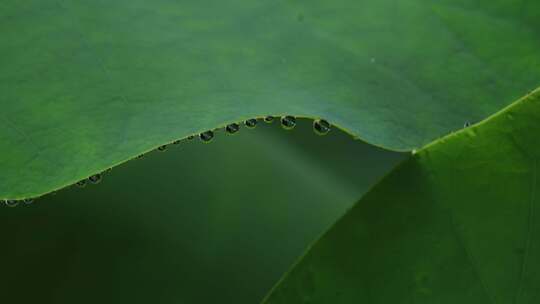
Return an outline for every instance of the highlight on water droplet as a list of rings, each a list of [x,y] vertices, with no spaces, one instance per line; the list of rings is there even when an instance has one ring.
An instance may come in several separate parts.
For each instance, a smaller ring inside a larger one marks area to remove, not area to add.
[[[93,175],[88,178],[88,180],[94,184],[97,184],[101,182],[102,178],[102,177],[101,173],[96,173],[98,174]]]
[[[16,207],[19,203],[19,201],[15,200],[5,200],[5,202],[6,206],[11,207]]]
[[[81,180],[80,182],[79,180],[76,184],[78,187],[83,188],[86,186],[87,182],[86,180]]]
[[[331,129],[331,126],[329,122],[323,119],[318,119],[313,122],[313,126],[314,132],[318,135],[325,135],[329,133]]]
[[[207,143],[211,142],[214,136],[214,132],[210,130],[204,132],[199,135],[200,139],[205,143]]]
[[[273,123],[274,119],[274,117],[272,116],[267,116],[264,118],[264,122],[269,123]]]
[[[34,199],[30,198],[26,198],[28,199],[24,199],[23,202],[25,205],[29,205],[33,203],[34,201]]]
[[[157,149],[158,151],[162,152],[166,150],[167,149],[167,145],[161,145],[163,146],[159,146]]]
[[[282,117],[281,118],[281,125],[283,129],[288,130],[292,130],[296,125],[296,118],[293,116],[284,116]]]
[[[244,123],[248,129],[249,128],[252,129],[256,127],[257,123],[257,119],[252,118],[254,119],[249,119],[244,122]]]
[[[239,131],[239,124],[235,123],[234,123],[227,125],[225,129],[228,134],[234,134]]]

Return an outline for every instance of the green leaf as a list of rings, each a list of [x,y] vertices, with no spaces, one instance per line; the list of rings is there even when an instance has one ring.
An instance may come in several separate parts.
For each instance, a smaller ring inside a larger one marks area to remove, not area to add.
[[[540,41],[538,37],[540,3],[536,1],[400,1],[390,0],[284,1],[144,1],[140,0],[94,1],[3,0],[0,5],[0,67],[0,102],[2,113],[0,164],[0,198],[17,199],[36,196],[64,187],[168,142],[230,123],[254,117],[289,114],[304,117],[323,118],[372,144],[394,150],[411,150],[462,126],[467,121],[478,121],[537,84],[540,78]]]
[[[537,303],[540,299],[540,220],[538,165],[540,153],[540,89],[485,121],[436,141],[412,156],[378,184],[320,239],[271,293],[265,303]]]

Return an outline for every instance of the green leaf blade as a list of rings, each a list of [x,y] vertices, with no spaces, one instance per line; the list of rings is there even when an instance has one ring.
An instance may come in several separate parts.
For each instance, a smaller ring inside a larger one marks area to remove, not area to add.
[[[5,176],[0,181],[0,198],[20,198],[40,195],[63,187],[176,139],[254,117],[285,114],[324,119],[367,142],[393,150],[411,150],[462,126],[465,122],[481,120],[535,85],[540,80],[539,57],[540,46],[535,29],[540,23],[526,12],[539,10],[537,1],[527,1],[518,9],[517,4],[502,2],[495,6],[489,1],[476,1],[473,5],[449,1],[437,2],[353,1],[345,0],[329,3],[324,1],[256,3],[238,0],[230,2],[170,1],[161,0],[150,3],[143,1],[75,1],[67,2],[45,1],[4,1],[0,15],[1,28],[0,63],[4,71],[0,85],[4,127],[0,131],[0,138],[3,148],[0,164]]]

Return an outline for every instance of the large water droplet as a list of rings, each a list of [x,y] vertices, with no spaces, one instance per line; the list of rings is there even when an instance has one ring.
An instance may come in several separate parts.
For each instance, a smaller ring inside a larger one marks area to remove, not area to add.
[[[314,132],[318,135],[325,135],[329,133],[331,129],[331,126],[329,122],[323,119],[318,119],[313,122],[313,126]]]
[[[158,151],[162,152],[166,150],[167,149],[167,145],[161,145],[163,146],[159,146],[158,149],[157,147]]]
[[[81,188],[85,187],[87,183],[87,182],[86,180],[82,180],[78,182],[77,181],[76,185]]]
[[[292,116],[283,116],[281,119],[281,124],[284,130],[292,130],[296,125],[296,118]]]
[[[255,128],[257,124],[257,119],[249,119],[244,122],[245,126],[251,129]]]
[[[234,134],[239,131],[239,124],[235,123],[233,123],[226,126],[226,132],[229,134]]]
[[[34,201],[34,199],[30,198],[26,198],[28,199],[24,199],[23,202],[24,204],[29,205],[33,203]]]
[[[272,116],[266,116],[264,119],[265,122],[268,123],[272,123],[274,121],[274,117]]]
[[[100,183],[102,179],[102,175],[99,173],[94,175],[93,175],[88,178],[88,180],[94,184],[96,184]]]
[[[214,136],[214,132],[209,130],[209,131],[204,132],[199,135],[200,139],[205,143],[207,143],[211,142]]]
[[[5,200],[5,204],[9,207],[16,207],[19,203],[19,201],[15,200]]]

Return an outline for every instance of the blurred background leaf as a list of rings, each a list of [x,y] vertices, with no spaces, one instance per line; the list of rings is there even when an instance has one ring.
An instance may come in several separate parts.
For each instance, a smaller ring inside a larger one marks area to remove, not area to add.
[[[254,130],[241,129],[237,135],[231,136],[220,130],[211,144],[204,144],[198,139],[169,146],[165,153],[152,152],[143,159],[131,161],[105,175],[101,183],[80,188],[74,187],[43,198],[28,206],[22,204],[14,208],[2,208],[0,213],[2,274],[0,280],[1,299],[22,303],[257,303],[310,243],[351,206],[353,202],[405,156],[375,148],[333,129],[326,137],[314,135],[310,121],[302,120],[294,131],[283,131],[278,124],[261,124]]]

